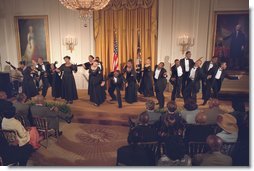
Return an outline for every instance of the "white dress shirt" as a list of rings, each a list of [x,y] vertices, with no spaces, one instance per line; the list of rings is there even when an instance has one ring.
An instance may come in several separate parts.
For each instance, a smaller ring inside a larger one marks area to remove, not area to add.
[[[212,62],[209,64],[208,71],[212,68],[213,68],[213,63]]]
[[[177,69],[177,76],[180,77],[183,75],[183,71],[181,66],[178,66]]]
[[[6,119],[8,118],[3,118],[2,123],[2,129],[5,130],[12,130],[17,132],[17,138],[19,142],[18,143],[20,147],[26,144],[30,141],[30,135],[28,131],[26,131],[26,130],[20,122],[14,118]]]
[[[158,69],[155,70],[155,74],[154,78],[157,79],[159,78],[159,76],[161,69],[156,68]]]
[[[196,69],[198,68],[194,67],[193,67],[190,72],[190,74],[189,78],[192,80],[196,79],[195,78]]]
[[[118,78],[114,77],[114,82],[117,83],[117,79]]]
[[[185,64],[185,71],[188,72],[189,72],[190,68],[189,67],[189,60],[185,58],[184,60]]]
[[[222,70],[223,69],[219,68],[215,76],[215,79],[220,79],[221,78]]]

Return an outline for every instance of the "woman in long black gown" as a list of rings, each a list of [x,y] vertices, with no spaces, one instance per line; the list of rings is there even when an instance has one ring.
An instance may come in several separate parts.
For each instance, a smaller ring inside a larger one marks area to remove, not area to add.
[[[90,101],[94,103],[95,106],[98,106],[104,102],[106,98],[105,87],[105,82],[103,78],[103,74],[98,66],[99,61],[95,60],[89,70],[90,86],[89,93],[90,97]]]
[[[132,103],[137,102],[137,81],[136,72],[133,66],[132,61],[133,60],[129,60],[123,70],[123,74],[126,74],[126,80],[125,97],[125,101],[128,103]]]
[[[149,97],[154,96],[153,86],[152,77],[151,60],[150,56],[148,59],[147,57],[146,63],[144,67],[143,74],[140,86],[140,91],[145,97]]]
[[[70,63],[70,58],[69,56],[65,56],[64,59],[66,63],[61,65],[59,69],[57,69],[58,72],[62,72],[63,76],[62,77],[62,84],[61,88],[62,88],[61,92],[61,97],[66,100],[66,103],[72,104],[74,99],[75,100],[78,99],[77,91],[76,86],[75,80],[73,74],[73,72],[77,72],[77,66],[74,65]]]
[[[56,99],[61,97],[61,77],[57,71],[56,70],[56,66],[55,64],[51,64],[51,75],[52,81],[51,85],[52,89],[52,98],[53,96],[55,101]]]
[[[22,91],[27,97],[27,99],[30,99],[35,96],[38,95],[38,92],[34,81],[33,74],[35,74],[35,71],[32,70],[31,66],[26,66],[25,61],[21,61],[20,63],[20,67],[22,70],[23,79],[22,86]]]

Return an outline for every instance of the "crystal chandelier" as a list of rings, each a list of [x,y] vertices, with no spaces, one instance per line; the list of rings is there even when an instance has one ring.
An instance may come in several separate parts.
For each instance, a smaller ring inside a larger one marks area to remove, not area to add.
[[[85,23],[85,27],[87,26],[86,22],[92,17],[93,11],[100,10],[104,8],[108,4],[110,0],[59,0],[63,6],[64,5],[67,8],[73,10],[78,10],[80,15],[80,17]]]

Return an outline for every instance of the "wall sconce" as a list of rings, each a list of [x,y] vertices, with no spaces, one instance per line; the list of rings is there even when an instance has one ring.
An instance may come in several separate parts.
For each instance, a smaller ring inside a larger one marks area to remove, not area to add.
[[[71,51],[71,54],[72,52],[74,49],[74,48],[78,43],[77,42],[77,38],[69,35],[68,35],[64,38],[63,43],[63,45],[66,46],[66,49]]]
[[[188,50],[188,49],[194,45],[194,38],[189,37],[189,36],[184,34],[183,36],[179,36],[178,39],[178,45],[181,46],[181,51],[183,55],[184,53],[184,52]]]

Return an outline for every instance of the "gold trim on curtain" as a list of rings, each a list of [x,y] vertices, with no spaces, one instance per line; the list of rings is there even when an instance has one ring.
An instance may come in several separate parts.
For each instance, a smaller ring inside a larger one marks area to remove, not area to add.
[[[96,56],[100,57],[104,65],[105,69],[105,75],[113,70],[114,41],[114,33],[116,33],[118,44],[118,50],[119,62],[120,70],[125,65],[128,59],[132,59],[136,60],[137,56],[138,42],[138,35],[140,32],[140,39],[142,62],[144,64],[146,58],[151,56],[152,60],[153,67],[157,61],[157,18],[158,0],[111,0],[109,4],[105,9],[98,11],[94,12],[94,30],[95,46]]]

